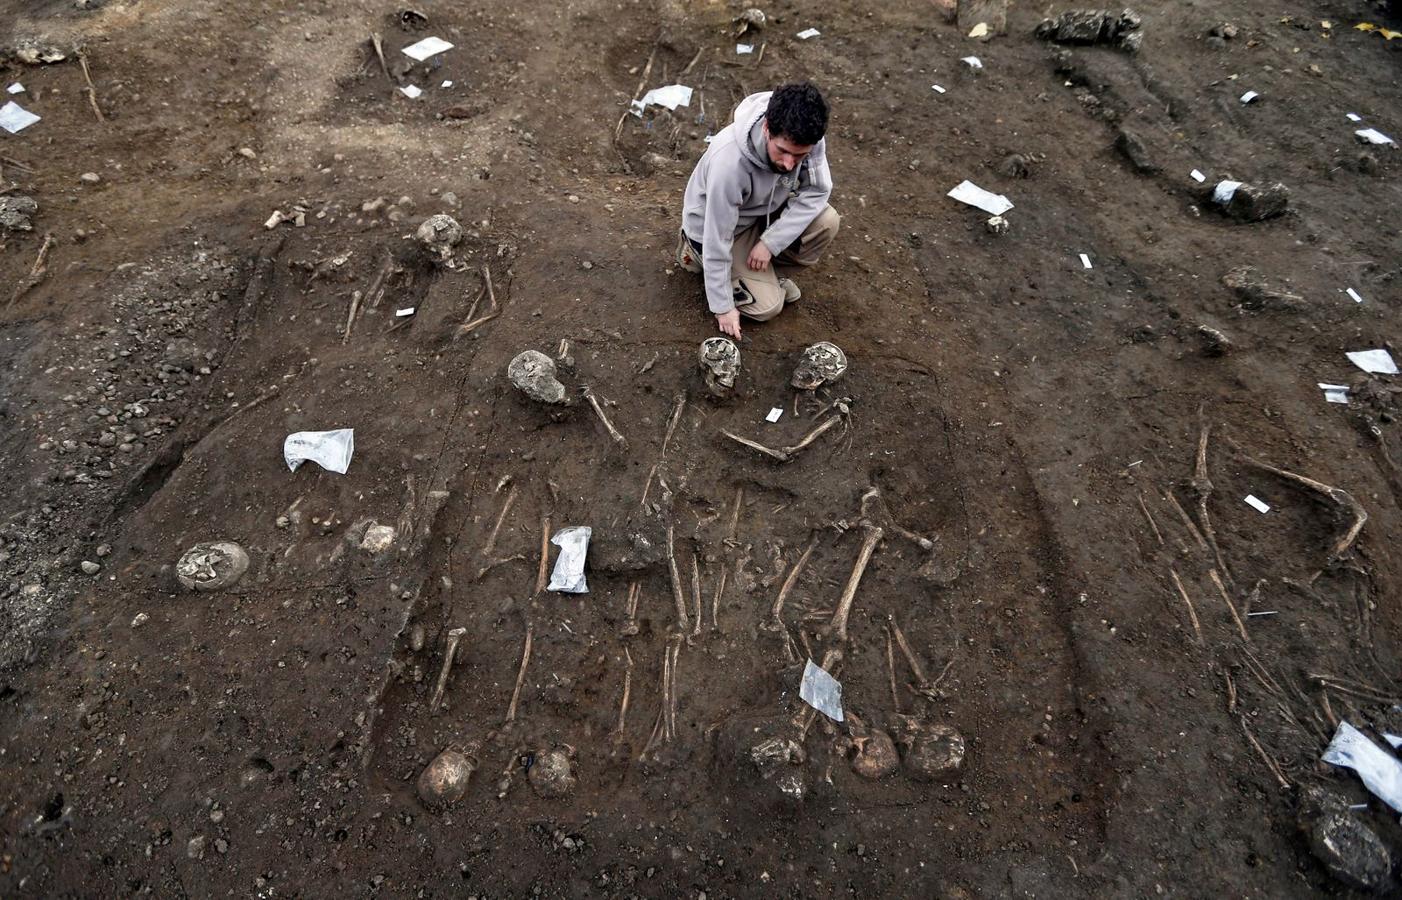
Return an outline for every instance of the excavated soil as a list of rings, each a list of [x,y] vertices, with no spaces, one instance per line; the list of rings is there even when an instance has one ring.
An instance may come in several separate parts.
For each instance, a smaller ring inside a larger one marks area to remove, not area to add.
[[[1357,127],[1402,137],[1402,43],[1352,26],[1399,22],[1366,2],[1144,4],[1141,50],[1053,46],[1032,33],[1047,10],[1011,6],[1006,33],[978,42],[926,0],[771,5],[754,54],[736,55],[732,2],[423,5],[406,24],[398,7],[364,3],[3,2],[7,48],[32,38],[67,52],[62,62],[0,64],[0,78],[42,122],[0,140],[0,188],[38,201],[32,231],[0,231],[0,896],[17,896],[1203,896],[1276,897],[1349,892],[1310,851],[1301,792],[1320,789],[1401,852],[1395,817],[1350,774],[1316,762],[1339,720],[1381,730],[1399,699],[1402,563],[1387,551],[1402,524],[1395,379],[1355,370],[1345,351],[1391,347],[1401,294],[1398,147],[1361,145]],[[671,257],[689,167],[744,95],[804,76],[822,85],[834,107],[828,143],[842,228],[833,254],[801,281],[804,299],[772,323],[747,326],[735,395],[710,398],[695,364],[699,341],[715,333],[698,285]],[[543,538],[570,524],[592,527],[587,595],[541,591]],[[183,590],[174,565],[192,544],[225,539],[246,548],[250,570],[224,591]],[[1289,211],[1262,222],[1233,220],[1207,196],[1221,179],[1287,187]],[[506,365],[527,348],[555,357],[572,402],[545,408],[510,387]],[[353,427],[348,473],[283,463],[286,434]],[[825,339],[843,348],[851,366],[841,381],[798,397],[788,379],[804,347]],[[441,807],[420,800],[418,775],[447,747],[475,766],[465,797]],[[828,660],[843,686],[844,724],[809,715],[797,692],[805,659]],[[938,725],[955,728],[966,744],[960,769],[920,773],[904,732]],[[1014,201],[1006,235],[945,194],[965,177]],[[876,781],[855,774],[851,753],[875,729],[896,737],[905,763]],[[621,118],[640,83],[694,86],[692,105]],[[465,236],[446,261],[423,251],[412,235],[435,212],[454,216]],[[399,51],[430,34],[456,47],[419,65]],[[726,436],[788,448],[832,424],[783,463]],[[793,752],[766,767],[750,753],[768,735]],[[1348,405],[1326,403],[1317,382],[1351,385]],[[388,548],[361,546],[372,524],[395,529]],[[451,639],[458,646],[440,700],[433,702]],[[1268,290],[1232,289],[1246,265]],[[613,439],[584,398],[588,391],[623,438]]]

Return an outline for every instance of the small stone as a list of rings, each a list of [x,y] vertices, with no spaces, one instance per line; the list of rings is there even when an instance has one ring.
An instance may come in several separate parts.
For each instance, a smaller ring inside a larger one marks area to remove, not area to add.
[[[577,195],[571,194],[567,197],[569,203],[576,204],[580,202],[580,199]]]
[[[1140,137],[1132,131],[1121,129],[1116,137],[1115,148],[1131,165],[1138,172],[1142,174],[1153,174],[1160,171],[1160,167],[1153,162],[1145,145]]]
[[[136,614],[129,626],[134,629],[141,627],[149,621],[149,615],[143,612]]]
[[[210,821],[216,824],[222,822],[225,817],[225,812],[221,809],[215,809],[210,812],[209,817]]]
[[[86,184],[93,185],[99,184],[102,179],[97,173],[91,172],[87,172],[80,175],[80,181]]]
[[[440,199],[443,204],[451,208],[457,208],[460,204],[458,196],[453,191],[447,191],[442,194]]]
[[[1202,351],[1205,356],[1214,357],[1223,356],[1231,350],[1233,345],[1229,338],[1221,331],[1206,325],[1199,325],[1198,333],[1202,346]]]
[[[290,525],[290,519],[284,515],[279,515],[275,521],[276,528],[285,529]]]
[[[228,850],[229,846],[228,842],[222,838],[218,838],[215,842],[216,851],[221,854],[226,854]]]
[[[187,856],[192,859],[202,859],[205,852],[206,839],[204,835],[197,835],[189,840],[187,847]]]
[[[23,195],[0,196],[0,229],[15,231],[28,231],[32,230],[31,216],[37,212],[39,204],[31,198]]]
[[[582,261],[582,268],[587,271],[594,269],[594,264],[590,261]]]
[[[85,560],[80,563],[80,568],[83,573],[90,576],[98,574],[101,568],[99,564],[92,561]]]
[[[256,153],[251,147],[240,147],[237,153],[241,156],[252,161],[258,157]]]
[[[1265,186],[1243,183],[1234,192],[1231,198],[1225,205],[1225,211],[1228,216],[1243,222],[1257,222],[1282,215],[1287,211],[1289,203],[1289,191],[1283,184],[1277,183]]]
[[[103,558],[111,554],[112,550],[111,545],[105,543],[99,545],[96,549],[96,554],[99,558]]]
[[[111,432],[105,432],[100,435],[98,442],[99,446],[106,448],[112,447],[116,445],[117,441],[116,435]]]

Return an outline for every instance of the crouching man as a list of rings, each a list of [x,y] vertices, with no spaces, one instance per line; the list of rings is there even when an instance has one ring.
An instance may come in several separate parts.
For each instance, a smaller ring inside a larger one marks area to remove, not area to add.
[[[690,177],[685,193],[683,219],[676,260],[683,269],[704,275],[706,301],[720,331],[737,339],[741,337],[741,315],[760,322],[771,319],[802,295],[792,276],[801,268],[815,265],[836,235],[841,217],[828,203],[832,188],[824,139],[829,113],[828,104],[815,86],[806,82],[748,96],[737,106],[732,123],[715,135]]]

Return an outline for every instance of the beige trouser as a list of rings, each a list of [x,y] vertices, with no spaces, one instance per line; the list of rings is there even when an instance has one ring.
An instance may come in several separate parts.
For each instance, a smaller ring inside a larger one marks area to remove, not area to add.
[[[792,277],[798,270],[816,264],[837,234],[840,224],[840,216],[830,204],[818,214],[794,243],[773,258],[769,267],[762,271],[751,270],[747,263],[749,255],[765,229],[765,223],[761,221],[736,235],[732,245],[732,292],[741,295],[736,297],[736,308],[746,317],[761,321],[776,317],[783,310],[785,292],[778,279]],[[699,261],[692,260],[693,271],[700,271]]]

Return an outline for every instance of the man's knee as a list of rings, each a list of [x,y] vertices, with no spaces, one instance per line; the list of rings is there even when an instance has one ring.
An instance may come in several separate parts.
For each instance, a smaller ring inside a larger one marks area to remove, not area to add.
[[[737,279],[733,286],[738,292],[749,298],[750,302],[736,305],[743,316],[756,321],[766,321],[778,315],[784,307],[784,290],[776,283],[772,284],[766,281],[751,281],[747,279]]]
[[[811,227],[816,236],[821,235],[824,240],[831,241],[836,235],[840,227],[841,215],[829,204],[815,219]]]

